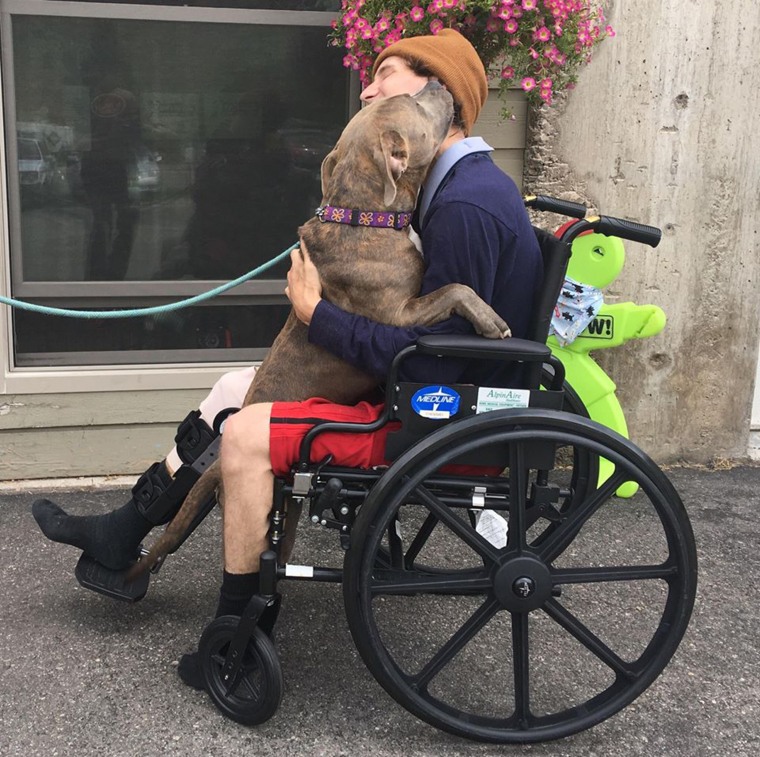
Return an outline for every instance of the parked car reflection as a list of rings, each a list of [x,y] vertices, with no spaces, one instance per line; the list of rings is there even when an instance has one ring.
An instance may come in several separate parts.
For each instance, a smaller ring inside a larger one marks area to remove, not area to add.
[[[43,142],[37,138],[21,136],[17,139],[18,151],[18,160],[19,182],[23,193],[28,193],[38,199],[42,199],[50,189],[54,178],[55,164],[53,160],[48,154]]]

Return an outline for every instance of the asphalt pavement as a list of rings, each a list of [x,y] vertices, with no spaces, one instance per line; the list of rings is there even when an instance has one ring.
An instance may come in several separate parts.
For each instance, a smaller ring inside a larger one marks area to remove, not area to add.
[[[22,483],[0,487],[0,559],[2,566],[2,621],[0,625],[0,756],[214,755],[345,756],[572,755],[607,757],[639,755],[756,757],[760,752],[760,572],[757,555],[760,466],[741,466],[723,470],[676,468],[667,471],[686,505],[696,537],[699,559],[699,587],[691,624],[676,654],[661,676],[634,703],[595,727],[558,741],[524,746],[474,743],[442,732],[414,718],[385,693],[365,667],[350,639],[339,586],[288,582],[277,637],[286,689],[280,711],[264,725],[249,729],[222,717],[206,695],[181,685],[176,673],[177,658],[195,645],[216,604],[220,575],[220,517],[214,512],[154,579],[146,597],[136,604],[119,603],[79,587],[73,575],[78,553],[72,548],[50,543],[39,533],[29,511],[38,494]],[[53,493],[51,497],[75,513],[102,512],[126,500],[127,490],[82,487]],[[298,562],[341,563],[336,537],[304,521],[299,529]],[[636,512],[617,524],[615,539],[635,552],[642,539]]]

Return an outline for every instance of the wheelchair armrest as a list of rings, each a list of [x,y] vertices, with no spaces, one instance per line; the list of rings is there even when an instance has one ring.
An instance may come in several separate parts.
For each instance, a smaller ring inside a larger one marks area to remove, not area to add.
[[[455,335],[438,334],[422,336],[417,340],[416,349],[417,353],[475,359],[490,359],[527,362],[545,362],[552,353],[546,344],[517,338],[494,339],[473,335]]]

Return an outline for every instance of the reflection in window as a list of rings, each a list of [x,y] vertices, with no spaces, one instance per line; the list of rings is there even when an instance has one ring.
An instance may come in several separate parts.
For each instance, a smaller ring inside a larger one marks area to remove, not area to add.
[[[148,280],[186,278],[236,278],[292,243],[297,227],[319,203],[319,166],[346,120],[346,78],[322,28],[179,23],[14,16],[17,128],[19,152],[22,193],[23,274],[26,281]]]
[[[271,258],[297,239],[297,229],[313,212],[321,198],[319,168],[347,120],[348,78],[336,49],[327,46],[327,27],[310,27],[12,15],[20,233],[20,249],[13,252],[14,282],[142,282],[234,279]],[[60,352],[56,341],[63,341],[72,352],[95,349],[85,340],[56,338],[75,329],[57,319],[48,320],[49,345],[41,344],[28,314],[17,313],[17,362],[24,364],[24,352]],[[115,329],[109,351],[149,348],[126,329]],[[265,334],[256,333],[255,347],[267,347],[282,321],[276,318]],[[143,283],[134,287],[134,297],[162,294]],[[189,340],[167,338],[157,349],[172,350]],[[265,275],[270,279],[284,278],[285,262]],[[251,344],[253,338],[241,336],[241,344]],[[216,354],[205,359],[225,359]]]

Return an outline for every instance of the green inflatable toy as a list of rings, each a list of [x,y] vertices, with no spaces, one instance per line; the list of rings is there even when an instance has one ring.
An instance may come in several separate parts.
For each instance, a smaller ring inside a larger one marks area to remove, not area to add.
[[[562,346],[555,336],[550,336],[547,342],[553,352],[565,366],[567,381],[582,401],[590,418],[629,438],[628,429],[622,408],[616,396],[616,385],[590,356],[591,351],[619,346],[632,339],[642,339],[661,333],[667,320],[664,311],[656,305],[640,305],[630,302],[609,305],[603,304],[594,318],[580,334],[569,344]],[[587,233],[576,238],[572,245],[572,254],[566,276],[579,283],[602,289],[616,279],[625,264],[625,249],[621,239],[594,233]],[[614,465],[608,460],[600,459],[599,484],[612,475]],[[631,497],[638,490],[635,482],[626,482],[617,489],[618,496]]]

